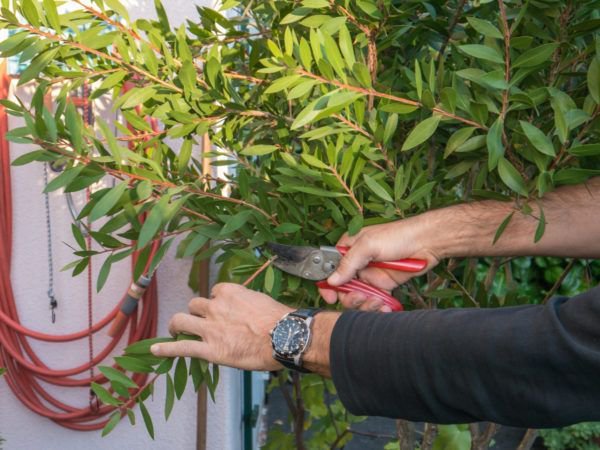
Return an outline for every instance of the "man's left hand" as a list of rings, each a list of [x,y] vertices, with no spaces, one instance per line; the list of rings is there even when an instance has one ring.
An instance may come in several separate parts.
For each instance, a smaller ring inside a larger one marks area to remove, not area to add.
[[[177,342],[156,344],[152,346],[151,351],[155,356],[166,357],[195,357],[214,363],[246,370],[278,370],[283,367],[272,357],[271,339],[269,333],[280,319],[293,309],[272,299],[268,296],[248,289],[240,285],[227,283],[214,285],[210,299],[202,298],[193,298],[189,304],[189,314],[181,313],[174,315],[169,324],[169,330],[172,335],[184,334],[198,336],[202,340],[182,340]]]

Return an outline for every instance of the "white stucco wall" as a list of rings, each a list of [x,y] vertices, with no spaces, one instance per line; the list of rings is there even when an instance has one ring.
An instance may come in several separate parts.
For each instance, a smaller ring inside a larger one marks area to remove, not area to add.
[[[64,197],[59,191],[50,195],[55,262],[55,290],[59,303],[56,325],[51,323],[46,293],[48,280],[47,246],[43,186],[43,167],[39,164],[32,164],[13,169],[14,232],[12,280],[21,320],[24,325],[43,332],[59,334],[68,333],[87,327],[87,278],[84,274],[74,279],[67,273],[58,272],[61,267],[73,260],[70,249],[63,243],[73,243],[70,228],[71,220]],[[69,431],[29,411],[15,398],[5,382],[0,379],[0,435],[7,440],[3,445],[4,450],[64,450],[125,448],[129,450],[144,449],[174,449],[191,450],[196,448],[196,397],[191,388],[177,404],[169,421],[165,423],[163,414],[164,396],[164,380],[158,382],[154,401],[146,403],[154,420],[156,440],[152,441],[147,435],[138,413],[138,425],[132,428],[125,419],[107,438],[101,438],[99,432],[81,432]],[[241,430],[241,373],[236,370],[222,368],[216,403],[209,400],[207,448],[213,450],[241,448],[242,437]],[[167,335],[167,323],[172,314],[185,309],[193,293],[186,287],[190,261],[174,260],[174,245],[158,271],[159,295],[159,335]],[[52,368],[69,368],[86,362],[88,358],[87,340],[69,344],[50,344],[32,341],[33,346],[45,362]],[[129,261],[123,261],[120,266],[113,266],[109,281],[101,293],[94,295],[94,318],[101,318],[118,302],[130,281]],[[173,25],[181,24],[187,18],[196,17],[195,4],[212,5],[213,1],[165,0],[164,3]],[[51,387],[51,391],[69,404],[86,406],[88,399],[88,389],[62,389]],[[133,18],[154,16],[154,8],[152,0],[125,0]],[[103,332],[96,334],[94,345],[97,351],[109,340]],[[12,159],[30,150],[27,146],[11,145]],[[94,263],[94,285],[101,262]],[[10,118],[10,128],[20,126],[16,118]],[[78,194],[76,199],[80,205],[84,199]]]

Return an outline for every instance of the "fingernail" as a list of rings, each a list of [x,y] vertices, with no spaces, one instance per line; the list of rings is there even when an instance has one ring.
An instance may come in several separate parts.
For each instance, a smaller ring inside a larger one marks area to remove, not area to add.
[[[389,313],[393,311],[392,310],[389,306],[385,305],[382,307],[381,307],[380,311],[385,313]]]
[[[155,355],[155,356],[159,356],[160,352],[160,345],[156,344],[155,344],[150,347],[150,349],[151,353]]]

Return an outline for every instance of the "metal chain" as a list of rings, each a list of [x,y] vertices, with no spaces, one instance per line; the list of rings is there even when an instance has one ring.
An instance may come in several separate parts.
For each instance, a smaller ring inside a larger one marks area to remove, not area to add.
[[[45,191],[45,203],[46,217],[47,239],[48,263],[48,289],[47,293],[50,303],[51,315],[52,323],[55,323],[56,319],[56,315],[55,311],[58,306],[58,302],[55,297],[54,288],[54,276],[53,259],[52,236],[51,219],[49,197],[49,193]],[[47,187],[49,182],[48,169],[49,171],[48,163],[44,162],[44,186]]]

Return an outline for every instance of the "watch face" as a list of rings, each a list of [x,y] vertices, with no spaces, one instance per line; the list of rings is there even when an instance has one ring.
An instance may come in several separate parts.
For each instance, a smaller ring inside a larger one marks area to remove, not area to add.
[[[278,323],[273,331],[272,340],[274,350],[278,353],[285,356],[293,356],[299,354],[305,347],[309,333],[308,327],[304,320],[292,317],[287,317]]]

